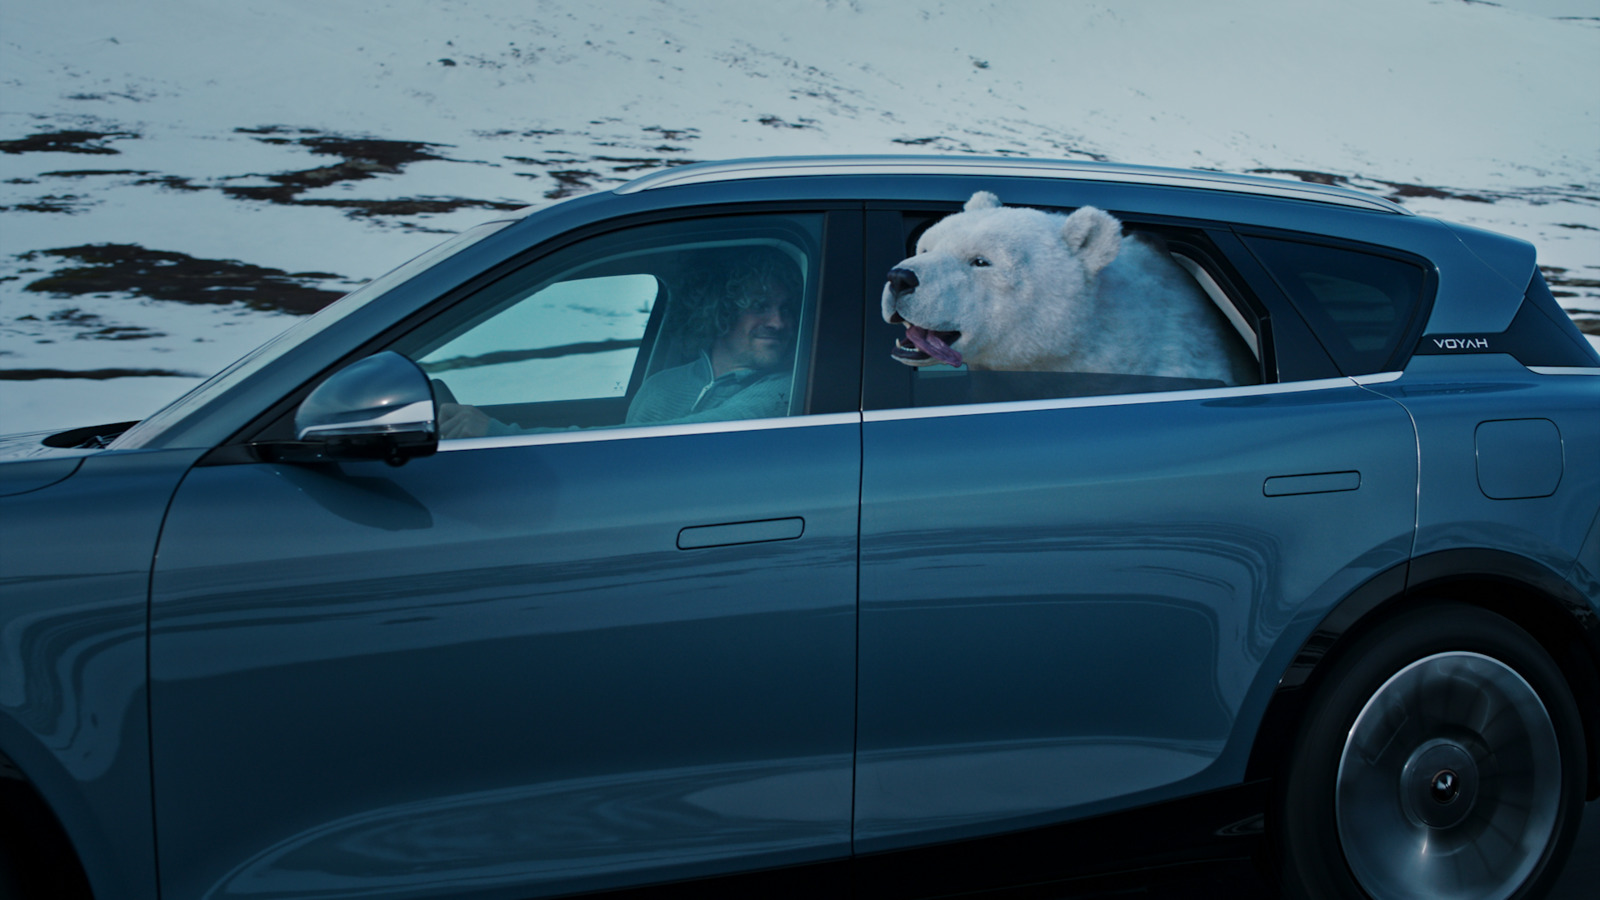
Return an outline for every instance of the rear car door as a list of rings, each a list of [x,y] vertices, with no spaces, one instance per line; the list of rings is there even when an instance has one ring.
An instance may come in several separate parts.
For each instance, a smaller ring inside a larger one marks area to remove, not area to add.
[[[1170,387],[1111,374],[1057,380],[931,367],[908,369],[888,357],[899,331],[869,308],[865,333],[858,771],[855,810],[857,850],[871,851],[1026,828],[1195,793],[1242,779],[1256,722],[1297,645],[1329,606],[1367,580],[1405,562],[1412,542],[1417,473],[1415,433],[1404,410],[1339,373],[1229,230],[1198,225],[1154,229],[1205,273],[1248,325],[1264,383],[1225,387]],[[913,237],[939,212],[870,212],[868,233],[888,237],[869,252],[868,271],[880,273],[911,252]]]
[[[804,211],[671,219],[606,231],[536,259],[417,325],[389,346],[417,360],[457,400],[498,422],[492,433],[441,442],[438,454],[395,468],[378,461],[302,465],[235,461],[195,468],[173,498],[154,573],[150,651],[154,776],[162,887],[176,896],[346,896],[402,891],[408,896],[535,896],[841,857],[850,852],[859,442],[856,305],[838,320],[834,294],[859,288],[860,213]],[[753,252],[784,259],[802,284],[779,384],[788,408],[757,419],[701,415],[629,427],[626,412],[650,375],[696,361],[692,330],[676,327],[705,298],[705,274],[731,256]],[[849,352],[842,367],[825,365],[839,340]]]

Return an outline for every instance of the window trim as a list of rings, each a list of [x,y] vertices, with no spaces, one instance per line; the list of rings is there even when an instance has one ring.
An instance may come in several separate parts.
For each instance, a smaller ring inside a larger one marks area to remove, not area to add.
[[[956,416],[1041,412],[1070,409],[1185,402],[1196,402],[1257,396],[1276,395],[1359,387],[1355,379],[1344,375],[1327,378],[1175,391],[1117,394],[1047,400],[1013,401],[930,407],[912,407],[864,411],[863,418],[864,423]]]
[[[1259,365],[1262,359],[1262,339],[1257,330],[1246,321],[1233,300],[1219,284],[1205,266],[1180,250],[1169,251],[1169,255],[1189,275],[1224,316],[1244,341]]]
[[[441,454],[459,451],[501,449],[529,446],[656,438],[849,425],[859,425],[862,420],[860,412],[835,412],[782,417],[731,420],[712,422],[658,425],[629,425],[581,429],[566,431],[455,439],[440,442],[437,453]]]

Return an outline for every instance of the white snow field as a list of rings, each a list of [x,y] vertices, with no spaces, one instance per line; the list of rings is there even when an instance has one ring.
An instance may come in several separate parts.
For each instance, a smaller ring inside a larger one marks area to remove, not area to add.
[[[774,154],[924,152],[1097,159],[1329,179],[1393,197],[1417,211],[1531,239],[1560,299],[1593,336],[1600,319],[1600,0],[1234,0],[1220,5],[1158,0],[792,0],[783,4],[733,0],[229,0],[12,0],[0,6],[0,433],[129,420],[144,416],[318,305],[501,208],[545,204],[681,162]]]

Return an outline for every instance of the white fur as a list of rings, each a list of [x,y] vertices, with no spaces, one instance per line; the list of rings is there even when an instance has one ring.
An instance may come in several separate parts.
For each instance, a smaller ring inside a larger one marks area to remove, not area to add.
[[[1164,251],[1139,238],[1123,239],[1120,221],[1099,209],[1084,206],[1067,217],[1030,208],[1005,208],[993,193],[979,192],[958,212],[929,227],[918,242],[916,255],[897,265],[915,274],[918,286],[898,297],[886,284],[881,308],[886,322],[905,321],[936,332],[961,332],[951,344],[970,369],[1118,373],[1213,379],[1232,384],[1257,382],[1255,362],[1225,319],[1196,284]],[[937,361],[926,359],[907,363],[919,366]]]

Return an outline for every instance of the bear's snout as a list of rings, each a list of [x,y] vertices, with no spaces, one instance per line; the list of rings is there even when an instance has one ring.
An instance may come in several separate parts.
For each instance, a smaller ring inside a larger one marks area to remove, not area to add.
[[[887,284],[893,296],[897,298],[910,293],[919,285],[919,281],[915,273],[909,269],[898,267],[889,270],[887,277]]]

